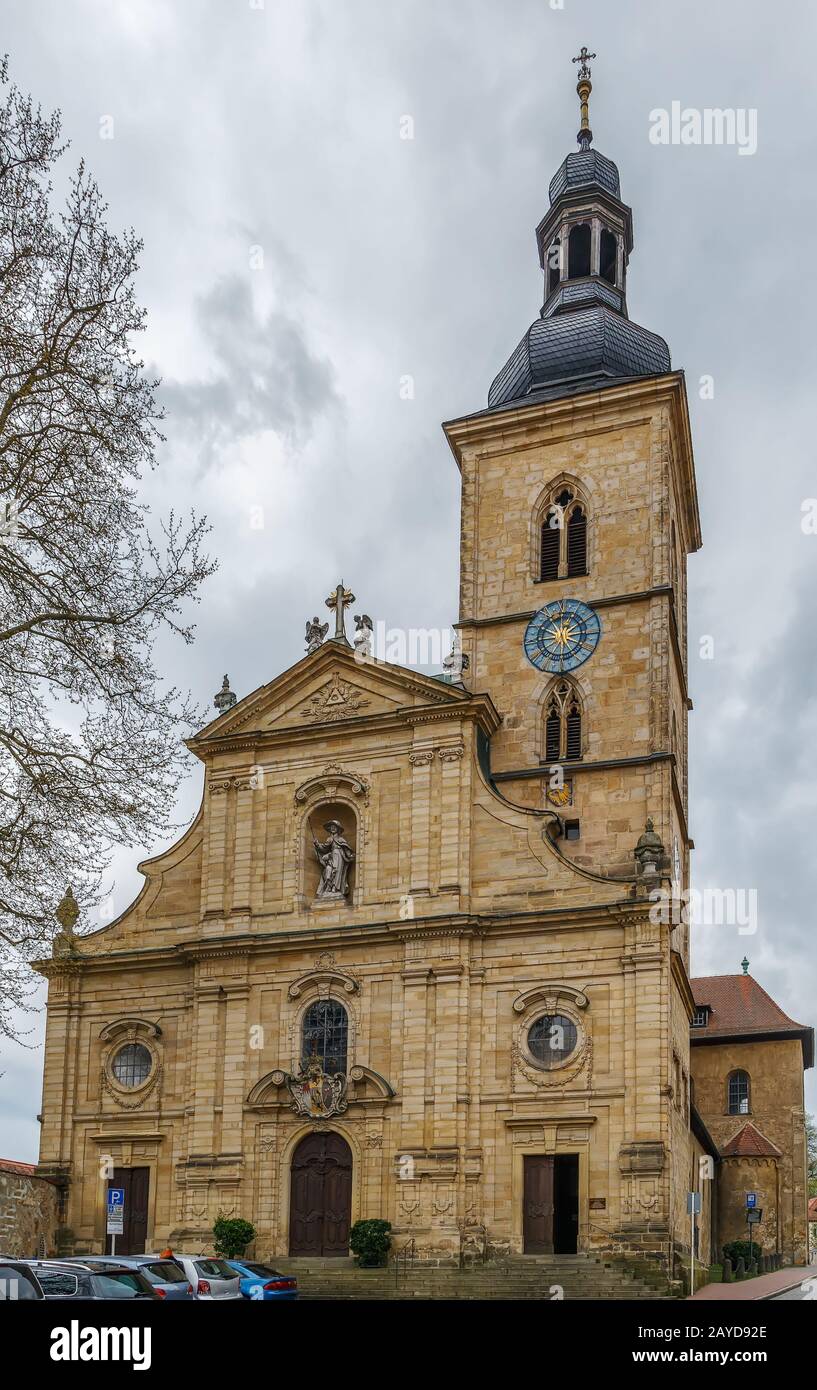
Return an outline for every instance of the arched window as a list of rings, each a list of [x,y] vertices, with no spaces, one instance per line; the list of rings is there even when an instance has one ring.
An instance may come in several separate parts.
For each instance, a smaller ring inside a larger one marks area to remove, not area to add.
[[[553,690],[547,702],[545,724],[545,760],[550,763],[580,760],[582,752],[581,706],[577,692],[568,680],[560,680]]]
[[[617,271],[617,240],[614,234],[608,229],[604,228],[601,233],[600,244],[600,265],[599,270],[600,276],[612,285],[616,285]]]
[[[570,488],[563,487],[557,494],[552,495],[545,509],[540,532],[539,577],[540,581],[552,581],[562,578],[585,576],[588,572],[588,521],[586,509]]]
[[[320,1062],[324,1071],[331,1074],[338,1072],[346,1073],[347,1067],[348,1031],[348,1015],[343,1005],[336,1000],[316,1000],[307,1010],[303,1018],[301,1060],[304,1065],[316,1057]]]
[[[561,243],[560,238],[556,237],[547,252],[547,293],[549,294],[558,286],[561,276]]]
[[[750,1113],[750,1081],[749,1074],[743,1070],[736,1070],[731,1073],[728,1079],[728,1113],[732,1115],[742,1115]]]
[[[568,278],[573,279],[591,275],[591,228],[589,223],[583,223],[573,227],[569,233],[568,248]]]

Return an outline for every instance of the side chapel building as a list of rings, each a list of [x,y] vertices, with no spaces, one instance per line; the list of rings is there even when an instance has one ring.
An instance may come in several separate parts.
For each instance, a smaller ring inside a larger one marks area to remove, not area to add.
[[[52,960],[38,964],[49,986],[39,1173],[61,1184],[67,1248],[103,1249],[107,1184],[126,1187],[125,1249],[205,1249],[220,1210],[253,1220],[258,1256],[344,1255],[355,1219],[384,1216],[422,1258],[456,1260],[464,1249],[488,1254],[605,1251],[652,1256],[668,1274],[690,1251],[687,1191],[703,1191],[698,1256],[709,1260],[724,1171],[730,1172],[719,1239],[745,1233],[738,1196],[748,1177],[762,1191],[764,1247],[801,1260],[807,1236],[802,1074],[814,1034],[781,1013],[745,1040],[744,977],[690,981],[688,926],[656,911],[653,890],[688,886],[686,557],[702,544],[686,392],[664,340],[629,320],[625,292],[634,231],[615,165],[592,147],[586,50],[579,71],[580,145],[557,169],[536,238],[544,279],[544,307],[491,385],[487,407],[443,427],[462,480],[460,605],[456,649],[444,677],[431,677],[369,656],[368,619],[350,646],[344,612],[354,598],[342,585],[330,596],[335,632],[312,622],[305,657],[237,703],[225,680],[216,718],[188,742],[205,770],[201,811],[178,844],[140,866],[146,881],[137,899],[115,923],[79,938],[69,889]]]

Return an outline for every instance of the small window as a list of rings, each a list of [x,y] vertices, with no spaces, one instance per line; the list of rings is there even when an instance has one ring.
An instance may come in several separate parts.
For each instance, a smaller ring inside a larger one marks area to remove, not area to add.
[[[702,1027],[706,1027],[708,1023],[709,1011],[709,1006],[703,1006],[695,1008],[691,1027],[697,1028]]]
[[[728,1113],[734,1115],[750,1114],[750,1078],[746,1071],[740,1070],[732,1073],[729,1078],[728,1087]]]
[[[608,229],[604,228],[601,233],[600,246],[600,276],[612,285],[616,285],[617,240],[614,234]]]
[[[580,839],[580,820],[569,820],[564,822],[565,830],[565,840],[575,841]]]
[[[528,1048],[532,1057],[543,1069],[551,1069],[567,1059],[576,1049],[578,1037],[576,1026],[570,1018],[562,1015],[555,1014],[542,1016],[532,1024],[528,1032],[527,1039]]]
[[[574,279],[591,275],[591,227],[587,222],[573,227],[569,233],[568,250],[568,279]]]
[[[151,1053],[143,1044],[132,1043],[124,1046],[117,1052],[113,1060],[112,1069],[115,1078],[123,1087],[134,1088],[140,1086],[146,1081],[152,1069],[152,1060]]]

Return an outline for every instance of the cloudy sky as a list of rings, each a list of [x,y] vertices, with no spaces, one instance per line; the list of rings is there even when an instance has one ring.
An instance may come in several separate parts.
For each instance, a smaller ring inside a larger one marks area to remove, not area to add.
[[[145,495],[157,509],[191,502],[209,514],[220,569],[204,591],[195,648],[163,652],[164,667],[208,704],[226,671],[241,696],[301,658],[304,623],[342,575],[368,613],[392,626],[444,627],[457,617],[458,475],[439,422],[484,406],[490,381],[538,311],[542,296],[533,230],[547,205],[547,182],[576,139],[575,55],[583,43],[594,50],[592,116],[596,147],[617,161],[636,231],[627,292],[631,317],[666,338],[690,393],[705,548],[690,561],[691,825],[695,885],[758,890],[758,932],[702,926],[694,934],[694,973],[736,972],[746,952],[754,975],[796,1019],[813,1022],[817,960],[813,943],[817,706],[814,677],[816,536],[801,528],[803,501],[817,496],[814,450],[814,120],[811,73],[817,13],[807,4],[705,0],[314,0],[4,0],[4,38],[14,79],[46,107],[60,107],[73,159],[85,156],[109,201],[112,226],[133,225],[146,241],[138,289],[151,318],[142,353],[164,380],[168,440]],[[42,1017],[31,1020],[30,1048],[7,1048],[0,1062],[2,1156],[37,1159]],[[735,146],[651,144],[650,111],[680,105],[756,110],[757,153],[742,156]],[[119,913],[139,887],[134,853],[119,859],[112,903]],[[194,767],[179,812],[193,814],[201,785]],[[698,398],[703,375],[714,378],[714,399]],[[699,656],[701,637],[714,638],[714,658]],[[807,1074],[811,1109],[817,1107],[814,1072]],[[405,376],[414,378],[413,400],[400,391]]]

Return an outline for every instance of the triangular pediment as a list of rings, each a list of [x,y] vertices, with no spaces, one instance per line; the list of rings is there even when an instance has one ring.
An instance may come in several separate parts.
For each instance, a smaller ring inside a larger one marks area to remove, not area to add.
[[[400,713],[412,707],[458,705],[469,700],[469,695],[462,688],[405,668],[371,658],[361,659],[352,649],[329,641],[268,684],[259,688],[199,732],[190,743],[195,748],[213,740],[288,729],[322,728],[347,721]]]

